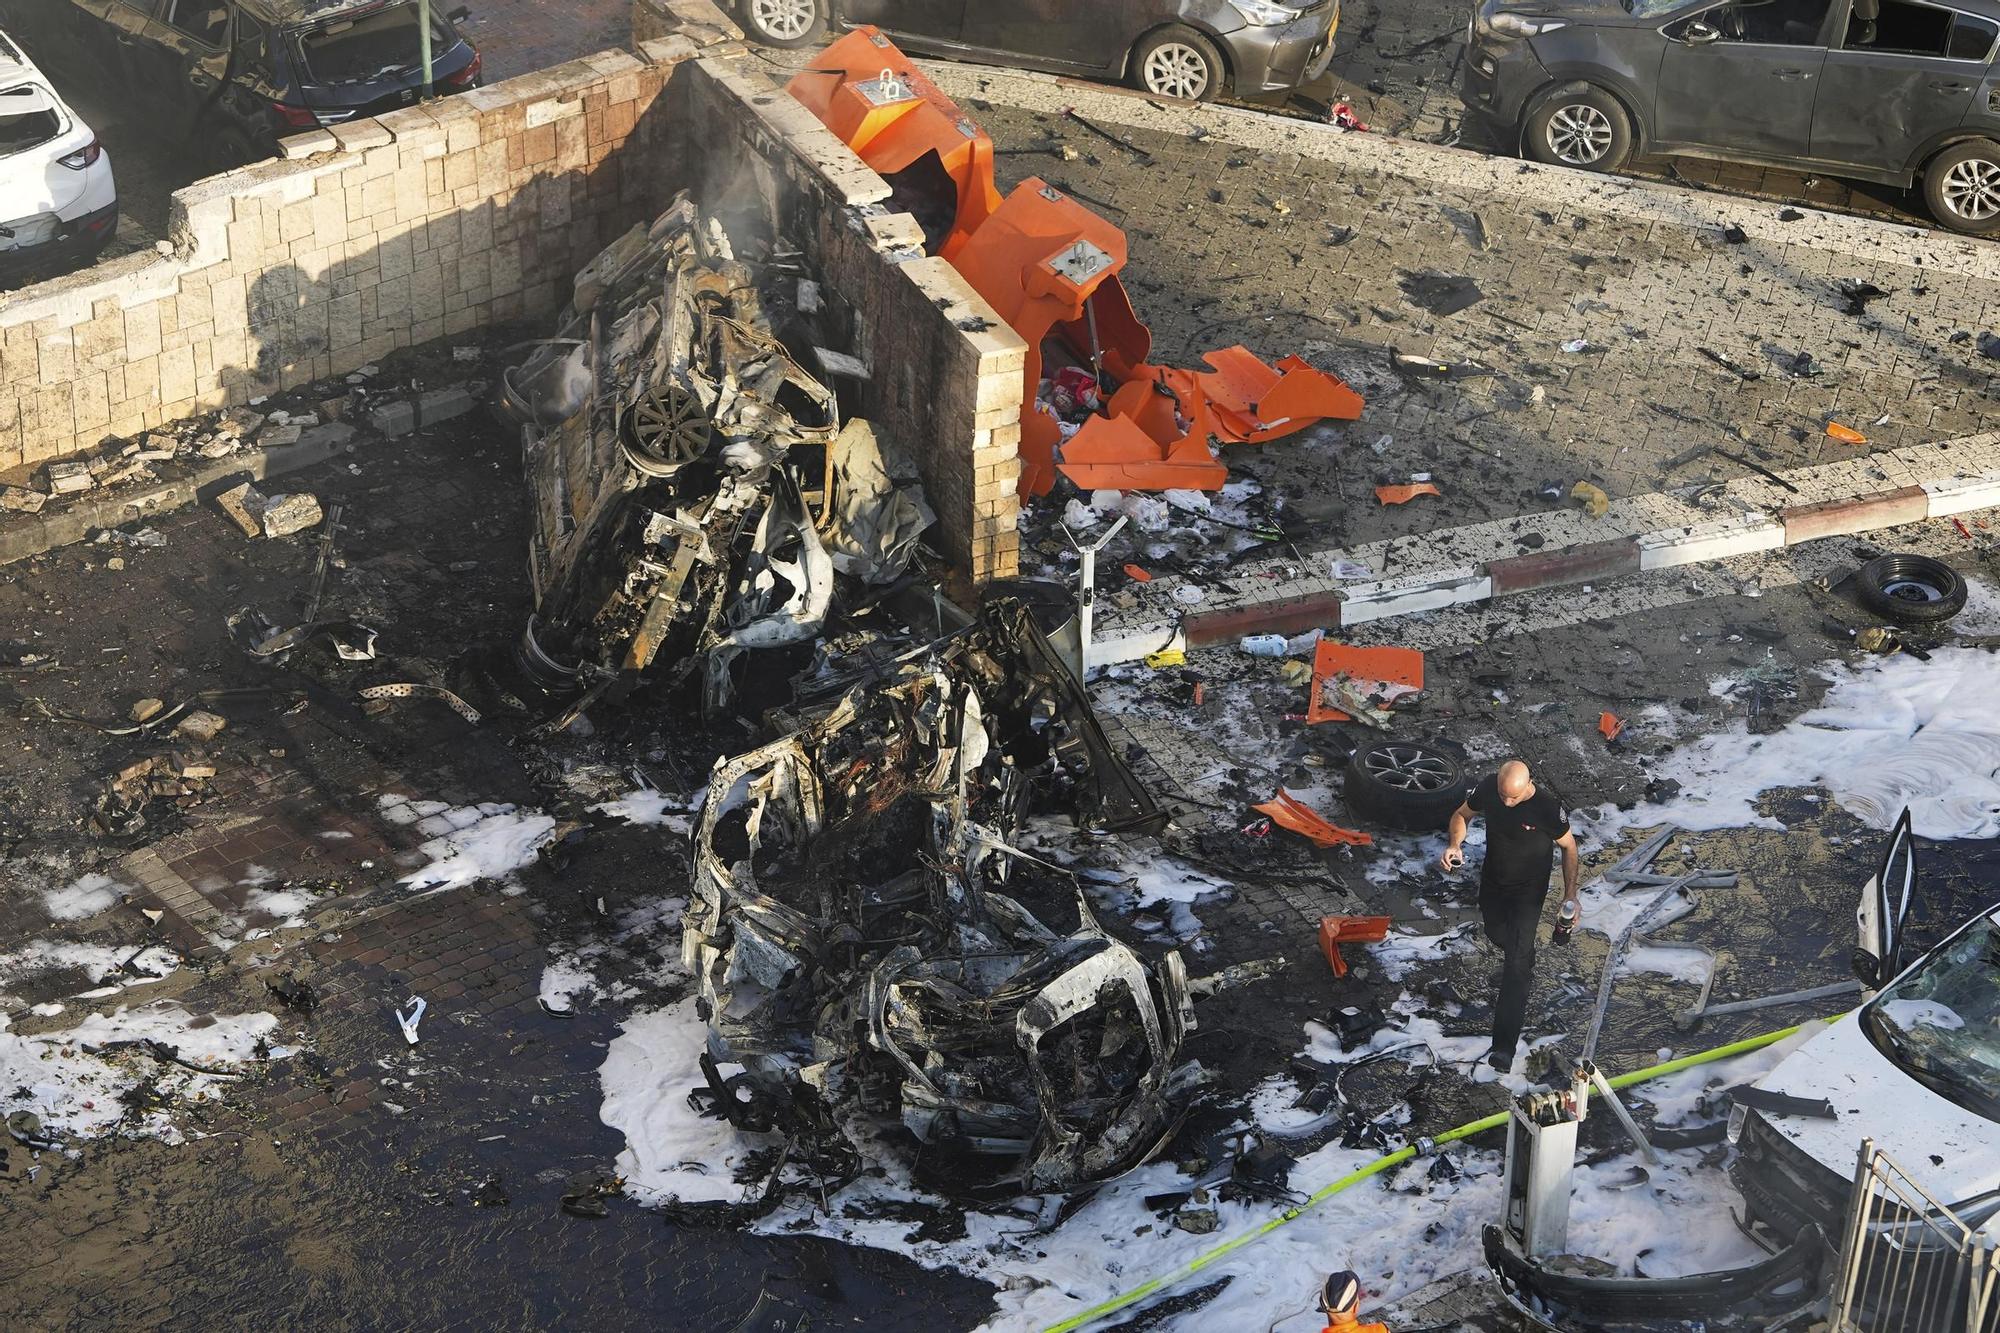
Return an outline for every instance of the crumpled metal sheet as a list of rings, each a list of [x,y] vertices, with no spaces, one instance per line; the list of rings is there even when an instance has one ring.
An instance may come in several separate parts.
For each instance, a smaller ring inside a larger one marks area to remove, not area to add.
[[[892,583],[908,567],[922,534],[936,519],[918,484],[898,484],[890,477],[878,440],[866,421],[849,421],[829,447],[827,468],[830,505],[826,543],[836,569],[872,585]]]

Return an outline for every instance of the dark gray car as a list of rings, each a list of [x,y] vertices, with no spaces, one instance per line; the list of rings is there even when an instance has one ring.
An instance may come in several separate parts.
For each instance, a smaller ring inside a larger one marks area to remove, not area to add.
[[[842,30],[874,24],[906,50],[1076,75],[1129,80],[1147,91],[1167,97],[1206,101],[1226,89],[1239,97],[1285,91],[1320,77],[1330,63],[1341,0],[736,0],[746,30],[759,41],[778,46],[802,46],[815,41],[828,26]]]
[[[2000,234],[2000,3],[1991,0],[1559,0],[1484,0],[1472,19],[1461,93],[1468,107],[1518,135],[1522,151],[1539,160],[1599,170],[1613,170],[1634,152],[1710,157],[1843,176],[1910,189],[1920,179],[1927,208],[1942,225],[1967,234]]]

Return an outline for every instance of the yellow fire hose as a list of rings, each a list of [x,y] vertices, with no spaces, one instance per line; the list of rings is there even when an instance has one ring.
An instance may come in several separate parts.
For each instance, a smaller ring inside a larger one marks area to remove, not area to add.
[[[1287,1224],[1329,1198],[1362,1181],[1416,1157],[1416,1147],[1406,1146],[1323,1186],[1302,1203],[1289,1208],[1252,1229],[1224,1241],[1171,1272],[1162,1274],[1049,1327],[1044,1333],[1070,1333],[1191,1277],[1234,1251]],[[1802,1029],[1803,1023],[1608,1079],[1609,1087],[1620,1089],[1713,1061],[1751,1052],[1785,1039]],[[1509,1112],[1501,1111],[1430,1137],[1431,1145],[1443,1145],[1504,1125]]]

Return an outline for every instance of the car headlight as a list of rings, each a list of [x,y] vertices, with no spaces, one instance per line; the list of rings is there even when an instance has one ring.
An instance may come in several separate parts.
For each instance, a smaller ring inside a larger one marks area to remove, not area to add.
[[[1490,34],[1516,38],[1533,37],[1565,27],[1567,23],[1563,20],[1504,12],[1487,15],[1482,11],[1475,19],[1475,26]]]
[[[1228,0],[1229,5],[1238,12],[1247,23],[1256,26],[1275,26],[1291,22],[1299,17],[1299,9],[1269,0]]]

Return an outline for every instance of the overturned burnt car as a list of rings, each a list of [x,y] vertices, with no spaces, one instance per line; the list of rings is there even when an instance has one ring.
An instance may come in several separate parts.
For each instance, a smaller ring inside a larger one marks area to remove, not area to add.
[[[523,431],[524,465],[534,499],[529,569],[537,606],[516,654],[530,682],[584,704],[637,683],[657,661],[677,672],[704,671],[704,702],[712,712],[728,703],[732,665],[744,651],[807,642],[823,625],[842,553],[862,557],[864,578],[894,577],[932,517],[916,488],[887,482],[864,425],[841,432],[835,395],[801,366],[772,331],[752,268],[736,258],[724,230],[683,196],[648,228],[633,228],[583,269],[559,332],[503,377],[502,407]],[[846,482],[838,505],[817,494],[825,521],[816,522],[800,477],[825,474]]]
[[[707,1070],[719,1109],[748,1128],[782,1128],[807,1088],[813,1119],[898,1119],[920,1143],[932,1183],[1050,1192],[1108,1178],[1149,1159],[1176,1130],[1204,1076],[1179,1050],[1194,1021],[1190,983],[1177,953],[1150,964],[1102,929],[1069,876],[1014,848],[1010,840],[1037,806],[1068,808],[1094,830],[1158,832],[1166,819],[1109,750],[1074,681],[1019,603],[994,601],[973,625],[936,640],[887,643],[865,636],[829,643],[800,682],[798,730],[715,767],[696,834],[694,896],[683,922],[683,960],[697,979],[711,1034]]]

